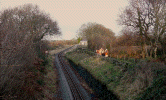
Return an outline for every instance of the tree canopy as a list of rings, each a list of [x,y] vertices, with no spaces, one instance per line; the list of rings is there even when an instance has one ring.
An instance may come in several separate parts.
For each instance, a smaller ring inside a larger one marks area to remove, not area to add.
[[[24,59],[23,61],[21,60],[24,56],[29,54],[29,56],[31,56],[35,54],[35,50],[37,50],[37,48],[41,48],[40,45],[41,40],[43,37],[43,36],[48,34],[53,35],[60,34],[58,23],[50,18],[49,14],[47,14],[43,11],[41,11],[37,5],[27,4],[21,6],[13,8],[3,10],[0,14],[0,34],[1,38],[0,41],[1,45],[1,49],[0,49],[2,54],[1,56],[3,60],[2,63],[2,65],[14,65],[19,63],[23,63]],[[28,53],[27,50],[32,52],[30,52]],[[33,59],[28,59],[31,60]],[[14,61],[13,59],[14,57]]]
[[[90,22],[86,24],[83,24],[80,28],[78,32],[78,36],[82,38],[86,38],[88,41],[88,48],[92,49],[92,50],[101,48],[105,48],[109,49],[110,43],[115,39],[114,32],[110,29],[107,28],[100,24],[94,23],[90,23]]]
[[[0,28],[4,38],[6,36],[9,34],[18,34],[20,35],[16,38],[19,40],[21,39],[22,40],[29,39],[27,40],[40,41],[43,37],[44,35],[48,34],[52,35],[57,34],[61,34],[59,30],[59,28],[57,22],[52,20],[49,15],[40,10],[38,6],[36,5],[29,4],[25,4],[25,5],[17,7],[11,9],[7,9],[1,12],[0,16],[0,20],[1,24]]]

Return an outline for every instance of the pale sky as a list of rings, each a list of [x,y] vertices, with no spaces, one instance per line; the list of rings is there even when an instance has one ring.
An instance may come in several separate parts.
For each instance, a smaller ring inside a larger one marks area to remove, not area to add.
[[[89,22],[95,22],[103,25],[107,28],[111,29],[116,35],[118,35],[122,28],[121,26],[117,25],[117,20],[116,22],[119,12],[120,14],[120,9],[122,9],[126,6],[128,5],[128,0],[0,0],[0,10],[11,7],[15,7],[21,5],[29,3],[36,4],[38,5],[40,9],[46,11],[44,12],[49,13],[52,19],[57,21],[63,35],[62,34],[62,39],[71,39],[76,37],[77,31],[81,26],[83,24],[85,24]]]

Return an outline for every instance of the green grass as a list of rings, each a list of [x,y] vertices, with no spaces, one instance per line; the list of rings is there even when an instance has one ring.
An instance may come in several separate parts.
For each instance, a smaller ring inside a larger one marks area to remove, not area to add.
[[[155,98],[157,99],[162,95],[163,95],[166,90],[166,88],[163,83],[165,82],[165,74],[164,74],[166,71],[164,65],[157,63],[148,63],[144,60],[140,60],[136,62],[135,61],[134,59],[129,59],[127,60],[128,64],[124,66],[122,66],[114,64],[107,59],[103,59],[99,57],[93,56],[92,56],[88,53],[82,53],[78,52],[74,51],[76,52],[70,52],[66,54],[66,57],[71,60],[75,63],[80,65],[86,69],[91,73],[91,75],[104,84],[106,84],[108,90],[110,90],[114,92],[119,96],[121,100],[127,100],[132,99],[130,100],[137,99],[142,100]],[[125,62],[125,61],[121,59],[120,62]]]

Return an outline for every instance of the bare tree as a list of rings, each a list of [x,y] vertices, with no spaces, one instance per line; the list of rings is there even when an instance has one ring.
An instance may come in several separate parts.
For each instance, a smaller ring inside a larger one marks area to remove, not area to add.
[[[154,53],[156,59],[157,57],[157,53],[156,55],[157,51],[157,48],[161,45],[163,44],[163,40],[164,36],[166,33],[166,1],[164,0],[151,0],[150,2],[153,8],[152,13],[153,17],[154,15],[153,23],[154,21],[153,30],[153,36],[152,41],[151,41],[154,49]]]
[[[137,32],[136,34],[133,30],[130,29],[132,28],[127,28],[127,27],[123,29],[122,28],[121,35],[116,38],[116,42],[115,40],[112,46],[115,46],[113,47],[118,46],[140,46],[141,40],[140,41],[140,36]]]
[[[165,0],[130,0],[130,5],[127,7],[126,8],[122,14],[120,15],[119,24],[134,28],[135,30],[136,33],[137,31],[140,35],[142,40],[141,46],[142,44],[142,57],[144,58],[146,53],[144,52],[146,51],[145,49],[147,42],[151,42],[151,46],[156,49],[153,49],[156,57],[156,53],[158,44],[159,43],[159,39],[162,38],[162,37],[165,32],[166,23],[165,18],[166,13],[165,9],[166,5]]]

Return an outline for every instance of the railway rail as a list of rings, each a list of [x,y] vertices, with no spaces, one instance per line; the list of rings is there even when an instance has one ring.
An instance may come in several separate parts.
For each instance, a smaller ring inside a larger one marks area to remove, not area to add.
[[[64,52],[71,50],[72,48],[76,48],[75,47],[74,45],[73,47],[71,47],[55,55],[56,57],[55,61],[56,63],[57,68],[59,71],[60,80],[61,88],[62,99],[65,100],[90,100],[91,98],[84,88],[81,85],[77,77],[73,71],[71,69],[69,65],[65,63],[64,59],[63,55],[64,57]]]

